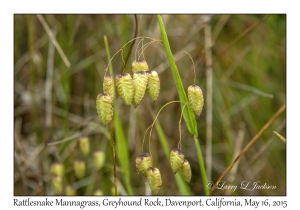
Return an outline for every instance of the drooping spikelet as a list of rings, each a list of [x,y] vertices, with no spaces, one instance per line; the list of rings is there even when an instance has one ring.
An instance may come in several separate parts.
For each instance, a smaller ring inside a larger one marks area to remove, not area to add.
[[[56,175],[52,176],[52,183],[54,187],[55,194],[56,194],[58,195],[62,193],[62,185],[63,187],[62,182],[62,177],[58,176],[59,175]]]
[[[152,168],[152,159],[150,155],[151,154],[145,153],[141,155],[136,158],[136,167],[139,174],[140,172],[143,176],[147,177],[147,171],[151,166]]]
[[[199,116],[201,113],[203,108],[204,100],[202,91],[200,87],[196,85],[190,85],[188,88],[187,93],[188,91],[188,98],[189,104],[191,108],[194,112],[195,114]]]
[[[96,103],[97,112],[100,120],[103,125],[106,125],[112,121],[113,116],[113,112],[112,99],[110,95],[105,93],[102,94],[102,93],[97,96]]]
[[[72,196],[76,195],[76,191],[72,186],[68,185],[65,187],[65,194],[68,196]]]
[[[170,158],[170,162],[173,173],[176,174],[182,166],[184,162],[184,155],[180,149],[174,149],[171,151]]]
[[[94,167],[98,170],[102,168],[105,162],[105,153],[103,151],[97,150],[99,151],[95,151],[93,154],[93,163]]]
[[[185,159],[183,164],[181,168],[180,167],[179,172],[181,176],[186,182],[190,183],[191,178],[192,174],[191,169],[189,162]]]
[[[96,196],[100,196],[104,195],[103,191],[99,189],[95,191],[93,195]]]
[[[147,62],[144,60],[137,60],[133,61],[132,65],[132,69],[133,73],[140,71],[148,71],[149,69]]]
[[[74,163],[74,168],[75,174],[78,179],[80,179],[84,177],[86,171],[86,167],[85,162],[84,162],[81,160],[75,160]]]
[[[90,149],[90,145],[89,140],[87,136],[81,136],[79,139],[79,146],[81,151],[85,156],[89,154]]]
[[[114,81],[112,77],[109,73],[106,73],[103,80],[103,92],[109,94],[111,96],[112,100],[112,102],[115,98],[114,82]]]
[[[150,70],[151,71],[147,71],[148,75],[148,82],[146,90],[147,94],[150,96],[153,101],[157,101],[156,100],[159,94],[160,88],[160,80],[156,71]]]
[[[124,74],[118,74],[116,77],[116,81],[117,91],[119,95],[126,105],[131,105],[133,98],[134,94],[133,81],[131,75],[127,73],[122,73]]]
[[[56,175],[62,177],[63,177],[64,173],[64,165],[61,163],[55,163],[51,165],[51,173],[52,175]]]
[[[133,102],[134,106],[137,107],[143,98],[147,87],[148,78],[148,74],[146,72],[140,71],[133,74],[133,76],[134,95]]]
[[[151,167],[147,170],[147,179],[150,187],[152,191],[152,193],[156,195],[160,189],[162,185],[162,181],[161,176],[159,169]]]

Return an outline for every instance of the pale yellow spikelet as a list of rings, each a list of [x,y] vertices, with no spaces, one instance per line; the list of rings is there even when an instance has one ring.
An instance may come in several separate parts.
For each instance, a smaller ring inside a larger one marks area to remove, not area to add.
[[[94,192],[94,194],[92,195],[97,196],[103,196],[104,194],[102,190],[98,189]]]
[[[132,65],[132,69],[133,73],[140,71],[148,71],[149,69],[147,62],[144,60],[137,60],[133,61]]]
[[[90,149],[90,145],[89,140],[87,136],[83,136],[79,138],[79,146],[81,151],[85,156],[89,154]]]
[[[140,71],[133,74],[134,96],[133,101],[134,107],[137,107],[143,98],[147,87],[148,78],[148,74],[145,72]]]
[[[62,193],[62,177],[58,176],[59,175],[55,175],[53,176],[52,177],[52,183],[54,188],[55,194],[56,194],[58,195]]]
[[[98,116],[100,120],[103,125],[106,125],[112,121],[113,117],[113,112],[112,99],[110,95],[105,93],[101,94],[98,95],[96,101],[96,105]]]
[[[94,167],[98,170],[100,169],[104,166],[105,160],[105,153],[102,151],[95,151],[93,154],[93,163]]]
[[[106,73],[103,80],[103,92],[109,94],[111,96],[112,100],[112,102],[115,98],[115,91],[114,80],[112,76],[108,73]]]
[[[76,177],[79,179],[83,178],[85,174],[86,170],[86,166],[85,162],[84,162],[81,160],[75,160],[74,163],[74,169]]]
[[[161,176],[159,169],[151,167],[147,170],[147,179],[150,187],[153,194],[156,195],[160,189],[162,185],[162,181]]]
[[[150,96],[153,101],[157,101],[156,100],[158,97],[160,90],[160,80],[156,71],[150,70],[152,71],[148,71],[148,82],[146,90],[147,94]]]
[[[183,164],[181,168],[179,169],[179,173],[181,176],[186,182],[190,183],[191,178],[192,174],[191,169],[189,162],[185,159]]]
[[[201,113],[203,108],[204,102],[203,94],[201,88],[199,86],[195,85],[190,85],[188,88],[187,93],[188,91],[188,98],[189,104],[191,108],[194,112],[195,114],[199,116]]]
[[[152,168],[152,159],[150,155],[151,154],[145,153],[141,155],[136,158],[136,167],[139,174],[140,172],[143,176],[147,177],[147,171],[151,166]]]
[[[122,73],[124,74],[118,74],[116,77],[116,83],[117,91],[119,95],[124,102],[125,104],[130,105],[132,104],[134,94],[133,81],[131,75],[127,73]]]
[[[184,162],[184,155],[180,149],[174,149],[171,151],[170,158],[170,162],[173,173],[176,174],[182,166]]]
[[[68,185],[65,187],[65,194],[68,196],[72,196],[76,195],[76,191],[72,186]]]
[[[56,175],[60,177],[63,177],[64,173],[64,165],[61,163],[53,163],[51,166],[51,173],[52,175]]]

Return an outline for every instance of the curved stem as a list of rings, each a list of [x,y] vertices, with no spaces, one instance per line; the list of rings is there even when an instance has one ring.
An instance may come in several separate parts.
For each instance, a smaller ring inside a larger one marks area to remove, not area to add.
[[[123,47],[116,52],[111,58],[105,70],[105,76],[108,70],[108,68],[111,62],[116,55],[122,50],[123,50],[123,48],[131,42],[137,39],[144,38],[152,40],[160,41],[162,40],[158,40],[150,37],[142,36],[141,37],[137,37],[133,39],[132,39],[123,45]]]
[[[144,58],[144,53],[145,49],[151,45],[151,44],[155,42],[158,42],[162,45],[163,47],[162,43],[160,43],[162,41],[158,40],[153,40],[155,41],[148,42],[147,44],[143,45],[141,49],[138,50],[138,60],[140,57],[142,53]],[[140,52],[141,51],[143,52]],[[145,58],[144,59],[145,61]]]
[[[162,110],[163,108],[172,103],[184,103],[180,101],[172,101],[170,102],[169,102],[163,106],[161,108],[155,118],[153,122],[147,129],[145,132],[143,139],[142,146],[142,150],[144,151],[143,149],[145,136],[146,136],[147,131],[151,128],[149,136],[149,152],[151,156],[150,144],[150,140],[153,126],[155,123],[158,117],[158,116]]]
[[[185,51],[182,51],[180,52],[175,55],[174,54],[174,58],[181,53],[185,53],[190,57],[193,64],[194,70],[194,85],[196,82],[196,78],[195,65],[193,60],[190,54]]]
[[[135,56],[135,60],[137,60],[137,55],[136,57],[137,54],[141,49],[138,50],[140,44],[143,40],[142,38],[138,43],[137,48],[136,46]]]
[[[123,61],[124,62],[124,66],[121,71],[123,74],[125,67],[126,63],[127,63],[130,56],[131,52],[136,40],[134,40],[131,45],[125,60],[125,62]],[[134,39],[135,38],[137,37],[138,29],[138,21],[137,16],[138,15],[134,14],[136,26],[135,29]]]

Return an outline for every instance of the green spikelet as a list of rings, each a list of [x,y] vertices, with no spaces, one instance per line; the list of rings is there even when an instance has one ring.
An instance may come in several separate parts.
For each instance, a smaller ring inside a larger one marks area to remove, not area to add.
[[[52,183],[54,187],[55,194],[60,195],[62,192],[62,177],[58,176],[59,175],[54,175],[52,178]]]
[[[74,163],[74,168],[75,174],[78,179],[80,179],[84,177],[86,171],[86,167],[85,162],[84,162],[80,160],[75,160]]]
[[[136,158],[136,167],[139,174],[140,172],[143,176],[147,177],[147,172],[148,168],[152,167],[152,159],[150,155],[151,154],[145,153],[141,155]]]
[[[95,151],[93,154],[93,163],[94,167],[98,170],[102,168],[105,162],[105,153],[102,151]]]
[[[102,190],[99,189],[94,192],[94,196],[103,196],[104,195]]]
[[[116,77],[116,81],[117,91],[119,95],[124,102],[126,104],[130,106],[133,100],[134,93],[133,82],[131,75],[127,73],[122,73],[124,74],[118,74]]]
[[[170,162],[173,173],[176,174],[182,166],[184,162],[184,155],[180,149],[174,149],[171,151],[170,158]]]
[[[160,189],[162,185],[162,181],[160,171],[156,168],[150,167],[147,171],[147,178],[148,182],[153,194],[156,195]]]
[[[133,73],[135,73],[139,71],[148,71],[149,69],[147,62],[144,60],[136,60],[134,61],[133,61],[132,65],[132,69]]]
[[[181,168],[179,169],[179,173],[181,176],[186,182],[190,183],[191,178],[192,174],[191,169],[189,162],[185,159],[183,164]]]
[[[103,81],[103,92],[110,95],[113,101],[115,98],[114,82],[114,81],[111,75],[107,73],[108,74],[105,74]]]
[[[150,70],[152,71],[147,71],[148,73],[148,82],[146,90],[147,94],[150,96],[153,101],[157,101],[156,100],[158,97],[160,89],[160,81],[157,73],[158,72]]]
[[[100,120],[103,125],[106,125],[112,121],[113,117],[113,111],[112,100],[111,96],[105,93],[102,94],[102,93],[98,95],[96,101],[96,105],[98,116]]]
[[[137,107],[143,98],[147,87],[148,78],[148,74],[145,72],[140,71],[135,73],[134,72],[133,77],[134,94],[133,103],[135,108]]]
[[[79,146],[81,151],[85,156],[89,154],[90,149],[90,145],[88,137],[84,136],[83,136],[79,138]]]
[[[191,108],[194,112],[195,114],[199,116],[201,113],[203,108],[204,100],[202,91],[200,87],[196,85],[190,85],[188,88],[187,93],[188,91],[188,98],[189,104]]]
[[[68,186],[65,187],[65,194],[68,196],[72,196],[76,195],[76,191],[73,187],[68,185]]]
[[[51,165],[51,173],[52,175],[56,175],[60,177],[63,177],[64,173],[64,165],[61,163],[55,163]]]

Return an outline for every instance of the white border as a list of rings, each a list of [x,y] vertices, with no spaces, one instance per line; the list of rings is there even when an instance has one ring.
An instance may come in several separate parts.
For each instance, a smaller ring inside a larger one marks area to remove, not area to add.
[[[4,209],[18,209],[13,204],[13,115],[13,43],[13,14],[16,13],[120,13],[149,13],[153,14],[160,13],[192,13],[196,14],[203,13],[222,13],[287,13],[287,119],[287,197],[266,197],[267,199],[288,200],[288,209],[297,209],[299,200],[298,190],[300,189],[299,182],[296,177],[300,175],[298,154],[299,136],[299,122],[298,124],[300,106],[299,101],[299,70],[300,45],[299,22],[299,13],[296,1],[281,1],[269,0],[265,1],[257,0],[241,2],[240,0],[230,1],[186,1],[182,2],[168,1],[110,1],[81,1],[81,5],[74,1],[51,0],[53,1],[28,0],[26,1],[7,1],[1,4],[0,32],[1,74],[1,89],[0,87],[2,101],[0,110],[1,114],[1,131],[2,136],[0,158],[1,173],[0,207]],[[92,200],[97,199],[94,197],[72,197],[67,200]],[[256,200],[261,200],[266,199],[261,197],[251,197]],[[194,197],[184,197],[184,200],[194,199]],[[126,197],[127,201],[138,197]],[[75,209],[71,207],[67,208],[56,208],[59,209]],[[222,207],[222,209],[233,209],[230,207]],[[34,199],[45,199],[45,197],[38,198],[34,196]],[[242,200],[247,197],[238,197]],[[181,199],[181,197],[172,198],[175,199]],[[52,197],[51,199],[60,198],[58,197]],[[135,209],[130,207],[126,209]]]

